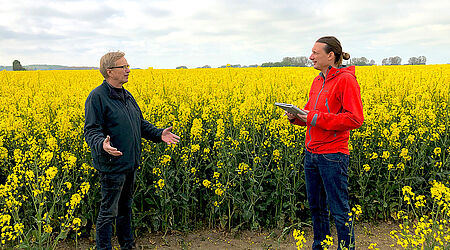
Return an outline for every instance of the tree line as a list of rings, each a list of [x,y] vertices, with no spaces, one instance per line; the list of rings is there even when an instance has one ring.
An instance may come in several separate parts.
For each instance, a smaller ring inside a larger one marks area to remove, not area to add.
[[[279,62],[267,62],[260,65],[255,64],[246,66],[247,65],[241,66],[240,64],[230,65],[232,64],[223,65],[217,68],[224,68],[228,67],[235,68],[261,67],[312,67],[312,62],[305,56],[301,56],[299,57],[285,57]],[[370,60],[365,57],[357,57],[355,58],[351,58],[344,63],[345,65],[350,66],[352,65],[357,66],[367,66],[376,65],[375,60],[371,59]],[[402,59],[398,55],[393,57],[389,57],[382,60],[382,65],[401,65]],[[413,57],[409,58],[407,65],[426,65],[426,56],[420,56],[418,57]],[[179,66],[175,69],[187,69],[187,66]],[[208,65],[196,68],[212,68]]]
[[[232,64],[223,65],[217,68],[224,68],[228,67],[237,68],[242,68],[265,67],[312,67],[312,62],[305,56],[298,57],[285,57],[279,62],[267,62],[260,65],[255,64],[253,65],[248,65],[241,66],[240,64],[230,65]],[[376,65],[376,61],[372,59],[370,60],[365,57],[359,57],[354,58],[350,58],[345,65],[350,66],[350,65],[359,66],[367,66]],[[402,58],[398,56],[390,57],[382,59],[382,65],[401,65]],[[418,56],[409,58],[407,65],[425,65],[427,60],[425,56]],[[26,70],[21,64],[19,60],[13,60],[13,71],[22,71]],[[196,68],[211,68],[211,65],[206,65]],[[183,66],[179,66],[175,69],[186,69],[189,67]]]
[[[20,61],[18,60],[14,60],[12,64],[12,66],[0,66],[0,71],[3,70],[11,71],[9,70],[16,71],[37,70],[83,70],[98,69],[98,67],[80,66],[73,66],[53,65],[41,64],[37,64],[22,66]]]

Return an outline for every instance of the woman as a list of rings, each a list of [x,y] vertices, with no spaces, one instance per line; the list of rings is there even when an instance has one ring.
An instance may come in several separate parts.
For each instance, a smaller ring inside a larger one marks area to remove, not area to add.
[[[354,235],[352,223],[349,216],[350,210],[348,199],[348,176],[349,154],[348,143],[350,130],[358,128],[362,125],[364,119],[359,85],[356,80],[354,65],[347,68],[341,67],[343,59],[349,59],[350,55],[342,51],[341,43],[335,37],[327,36],[317,40],[312,49],[312,53],[309,59],[313,62],[314,68],[320,71],[319,75],[315,78],[311,87],[308,101],[305,107],[306,115],[295,115],[287,113],[288,118],[294,125],[307,126],[305,144],[306,150],[304,163],[307,194],[312,218],[314,235],[313,249],[322,249],[321,242],[326,239],[326,235],[330,235],[329,217],[328,206],[335,221],[338,237],[338,249],[345,247],[349,249],[354,249]]]

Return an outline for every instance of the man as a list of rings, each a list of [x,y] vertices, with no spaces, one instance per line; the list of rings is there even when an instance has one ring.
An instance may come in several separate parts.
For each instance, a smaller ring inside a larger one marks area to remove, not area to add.
[[[122,87],[128,80],[130,69],[123,52],[109,52],[100,59],[100,71],[104,77],[103,83],[92,91],[87,98],[85,105],[85,120],[84,133],[85,139],[91,150],[94,168],[98,170],[100,179],[102,199],[96,225],[96,239],[97,249],[112,249],[111,241],[112,233],[112,224],[115,219],[117,236],[121,249],[130,249],[134,247],[134,240],[131,225],[131,214],[132,196],[137,169],[140,163],[141,153],[141,137],[157,142],[164,142],[168,144],[177,143],[180,138],[171,132],[172,127],[164,129],[158,129],[143,118],[140,108],[131,94]]]
[[[348,179],[349,151],[348,147],[349,131],[360,127],[363,122],[363,110],[359,86],[356,79],[354,66],[346,68],[340,67],[343,59],[349,60],[350,55],[342,51],[341,43],[334,37],[329,36],[318,39],[312,49],[312,53],[309,59],[313,62],[314,68],[321,72],[314,80],[310,90],[308,102],[305,107],[306,115],[295,115],[287,113],[290,123],[307,127],[305,142],[306,151],[304,163],[306,184],[308,201],[312,217],[314,237],[313,249],[322,249],[321,243],[330,233],[328,205],[335,220],[338,237],[338,248],[354,249],[354,235],[353,226],[349,216],[350,210],[348,199]]]

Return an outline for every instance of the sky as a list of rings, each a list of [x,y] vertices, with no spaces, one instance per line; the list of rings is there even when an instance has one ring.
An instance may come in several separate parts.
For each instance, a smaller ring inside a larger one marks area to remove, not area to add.
[[[123,51],[128,62],[132,68],[175,68],[180,65],[192,68],[208,65],[217,67],[228,64],[250,65],[281,61],[285,57],[310,56],[312,47],[317,39],[323,36],[333,35],[339,39],[345,52],[349,53],[352,58],[365,57],[381,65],[382,58],[400,56],[404,65],[410,57],[426,56],[428,65],[450,63],[450,1],[446,0],[379,0],[366,1],[360,0],[317,0],[311,1],[295,0],[222,0],[173,0],[121,1],[111,0],[81,1],[59,0],[0,0],[0,65],[9,67],[16,58],[22,65],[41,64],[76,66],[99,66],[100,57],[110,51]]]

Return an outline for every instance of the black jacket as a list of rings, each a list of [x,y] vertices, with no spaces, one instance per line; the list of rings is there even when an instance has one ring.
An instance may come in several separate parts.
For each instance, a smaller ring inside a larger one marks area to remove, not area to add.
[[[85,120],[84,133],[85,139],[91,150],[94,168],[103,173],[115,173],[127,171],[135,169],[140,164],[141,150],[141,137],[156,142],[161,142],[161,136],[163,129],[159,129],[145,120],[139,107],[132,95],[126,90],[124,90],[124,99],[114,91],[110,85],[104,80],[102,84],[94,89],[87,98],[85,105]],[[103,150],[103,142],[108,134],[110,138],[111,145],[123,153],[123,156],[112,156]]]

